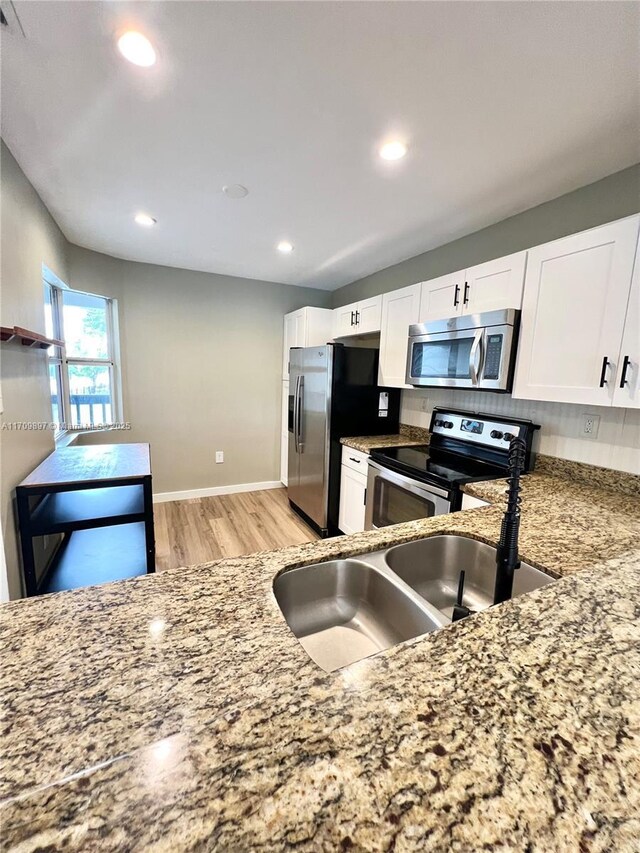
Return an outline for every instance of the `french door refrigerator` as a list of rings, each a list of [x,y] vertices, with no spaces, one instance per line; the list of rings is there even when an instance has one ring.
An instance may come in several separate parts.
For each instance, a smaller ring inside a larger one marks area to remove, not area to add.
[[[288,430],[289,434],[288,495],[291,507],[324,537],[339,533],[338,523],[341,455],[340,437],[389,434],[398,432],[400,400],[400,389],[385,389],[377,385],[379,350],[328,344],[324,346],[290,349],[289,371]]]

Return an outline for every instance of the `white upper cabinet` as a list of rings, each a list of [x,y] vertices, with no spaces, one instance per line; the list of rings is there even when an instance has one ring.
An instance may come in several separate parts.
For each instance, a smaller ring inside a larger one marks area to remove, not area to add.
[[[632,283],[630,293],[621,348],[618,359],[618,372],[613,397],[613,406],[632,408],[640,408],[640,241],[636,253]]]
[[[521,319],[521,331],[513,394],[514,398],[609,406],[613,404],[615,391],[620,382],[621,366],[619,362],[628,308],[640,217],[635,216],[558,240],[529,250]],[[629,332],[629,349],[633,345],[634,331]]]
[[[334,309],[333,313],[334,317],[333,332],[335,338],[373,334],[379,332],[381,328],[382,304],[382,296],[380,295]]]
[[[510,308],[520,309],[522,301],[527,252],[523,251],[478,265],[466,270],[464,286],[462,296],[463,313],[478,313]]]
[[[521,308],[527,253],[523,251],[505,257],[492,260],[465,270],[445,275],[422,283],[419,322],[426,322],[468,314],[511,308]]]
[[[410,325],[418,322],[420,303],[421,286],[419,283],[382,295],[382,317],[378,382],[381,386],[404,388],[411,388],[405,383],[408,343],[408,330]]]
[[[283,365],[282,380],[288,380],[289,351],[291,347],[302,347],[323,345],[333,339],[333,310],[311,307],[306,307],[285,315],[284,320]]]
[[[419,316],[418,322],[427,322],[433,320],[444,319],[460,315],[462,311],[462,296],[464,285],[464,271],[456,273],[451,273],[422,283]]]

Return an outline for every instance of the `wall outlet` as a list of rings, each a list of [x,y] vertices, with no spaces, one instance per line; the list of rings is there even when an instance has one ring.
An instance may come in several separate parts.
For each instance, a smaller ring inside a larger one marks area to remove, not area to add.
[[[583,437],[590,439],[597,439],[600,421],[600,416],[593,414],[585,414],[583,417],[583,426],[582,433]]]
[[[420,411],[427,413],[430,409],[429,405],[429,401],[428,397],[424,396],[426,397],[421,397],[420,402]]]
[[[216,451],[215,456],[215,460],[217,464],[225,462],[224,461],[224,452],[222,451]]]

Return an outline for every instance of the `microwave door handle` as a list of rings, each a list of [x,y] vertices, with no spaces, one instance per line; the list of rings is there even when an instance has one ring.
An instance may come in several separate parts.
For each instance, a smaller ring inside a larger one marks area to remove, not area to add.
[[[297,442],[298,453],[303,453],[302,432],[302,424],[303,404],[304,398],[303,394],[304,390],[304,375],[299,376],[298,395],[298,417]]]
[[[484,332],[481,328],[476,332],[470,352],[469,361],[469,372],[472,383],[475,387],[479,385],[479,375],[481,371],[482,353],[482,339]]]

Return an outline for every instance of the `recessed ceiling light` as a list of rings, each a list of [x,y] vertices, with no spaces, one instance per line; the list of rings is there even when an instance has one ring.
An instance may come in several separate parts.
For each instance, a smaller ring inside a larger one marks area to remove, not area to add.
[[[386,143],[380,148],[379,153],[381,158],[392,161],[400,159],[406,155],[407,151],[407,145],[400,141],[391,141]]]
[[[247,188],[242,185],[238,184],[232,184],[223,186],[223,191],[226,196],[232,199],[241,199],[247,196],[249,192]]]
[[[152,66],[156,61],[156,53],[150,41],[141,33],[134,31],[126,31],[118,40],[117,45],[120,52],[127,60],[136,65],[144,67]]]
[[[146,227],[151,227],[156,224],[157,220],[148,214],[140,212],[135,215],[135,222],[140,225]]]
[[[278,251],[284,254],[288,254],[292,252],[294,247],[290,242],[286,241],[281,241],[277,246]]]

